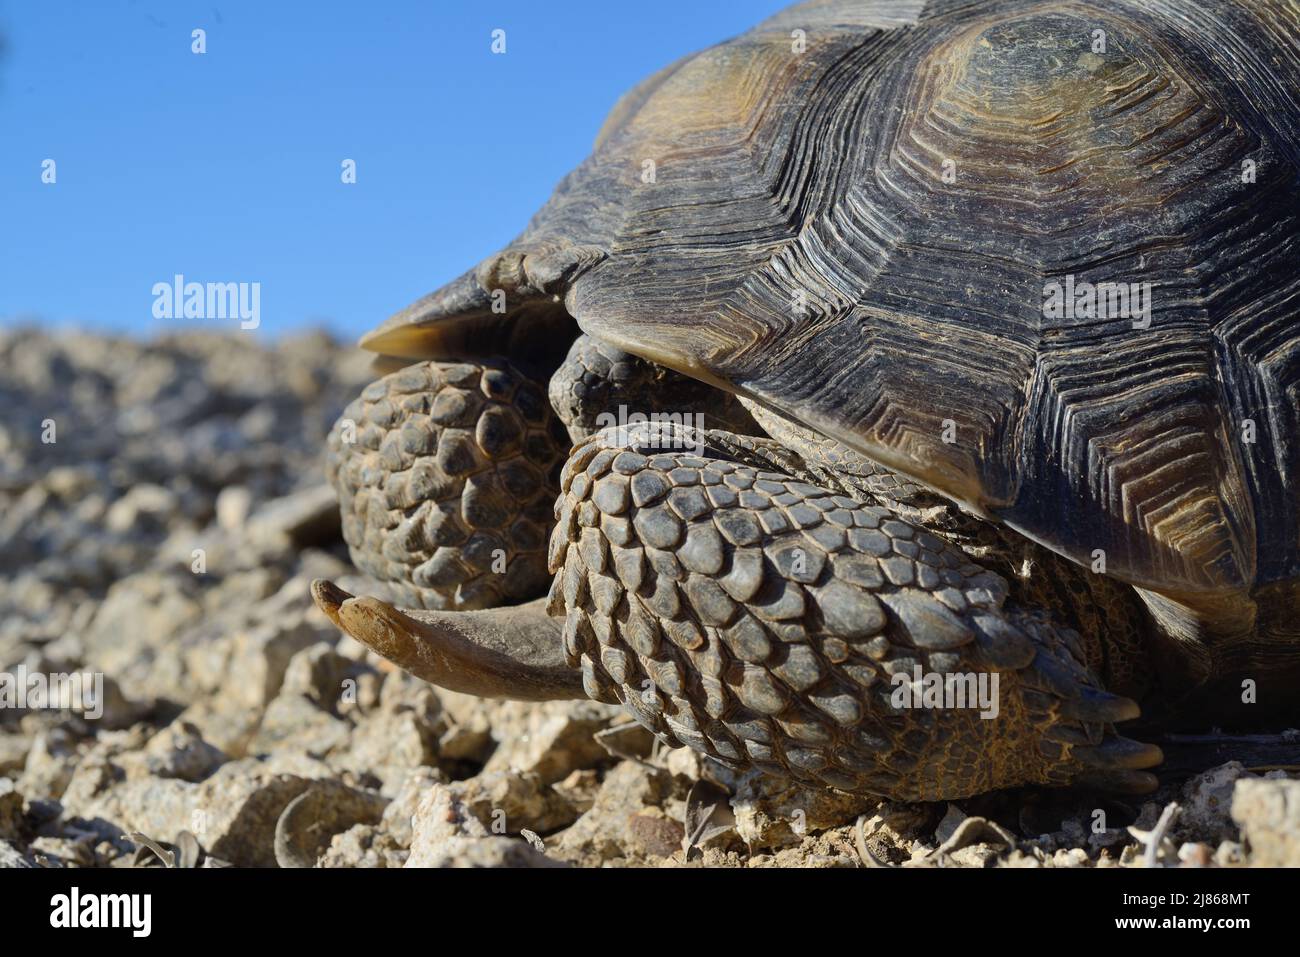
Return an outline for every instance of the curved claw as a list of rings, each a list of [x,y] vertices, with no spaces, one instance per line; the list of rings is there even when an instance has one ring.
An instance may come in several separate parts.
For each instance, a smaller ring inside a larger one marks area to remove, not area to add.
[[[310,588],[314,601],[338,627],[379,654],[420,678],[447,689],[483,697],[536,701],[585,698],[580,671],[570,668],[564,660],[561,626],[545,614],[545,599],[518,606],[480,611],[453,612],[403,611],[373,597],[356,598],[327,580],[315,580]]]
[[[1102,770],[1138,770],[1156,766],[1163,762],[1163,753],[1159,747],[1116,735],[1108,735],[1100,744],[1093,746],[1079,746],[1071,749],[1070,756],[1088,768]]]
[[[1046,732],[1045,738],[1070,745],[1069,758],[1078,765],[1071,782],[1076,786],[1098,791],[1131,794],[1145,794],[1155,791],[1158,785],[1158,777],[1146,770],[1160,765],[1164,759],[1163,751],[1157,746],[1133,740],[1108,731],[1098,744],[1087,744],[1087,733],[1081,729],[1060,726]]]
[[[1080,721],[1089,722],[1114,723],[1131,720],[1140,716],[1141,710],[1137,702],[1129,698],[1093,688],[1082,688],[1075,697],[1065,699],[1060,706],[1061,715]]]
[[[1125,769],[1092,771],[1081,774],[1074,778],[1073,784],[1078,787],[1104,793],[1138,795],[1149,794],[1157,790],[1159,782],[1155,775],[1147,771]]]

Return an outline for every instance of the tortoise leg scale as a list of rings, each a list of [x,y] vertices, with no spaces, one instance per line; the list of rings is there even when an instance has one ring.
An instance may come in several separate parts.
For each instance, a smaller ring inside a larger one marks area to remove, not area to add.
[[[348,599],[324,582],[314,587],[317,600],[347,632],[410,671],[444,686],[507,698],[573,697],[579,686],[595,700],[622,703],[635,718],[672,746],[688,745],[731,767],[753,768],[810,784],[914,800],[950,798],[1019,785],[1083,785],[1133,793],[1153,790],[1160,750],[1117,735],[1112,724],[1138,716],[1134,701],[1106,692],[1084,663],[1078,636],[1039,612],[1009,603],[1006,583],[948,543],[878,504],[870,504],[745,460],[742,446],[723,433],[643,426],[599,432],[576,447],[563,468],[548,559],[554,577],[544,616],[541,603],[469,613],[401,612],[374,599]],[[566,685],[560,658],[573,667]]]

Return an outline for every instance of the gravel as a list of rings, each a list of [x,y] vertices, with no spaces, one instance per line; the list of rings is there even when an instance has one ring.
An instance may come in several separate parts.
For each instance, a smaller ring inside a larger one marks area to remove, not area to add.
[[[1021,792],[941,805],[912,805],[781,786],[760,777],[737,778],[689,753],[653,747],[618,709],[590,702],[488,702],[432,688],[394,669],[336,630],[309,601],[309,581],[328,576],[353,593],[386,594],[352,568],[341,540],[337,507],[323,477],[327,428],[374,374],[365,356],[316,332],[264,346],[251,336],[186,333],[144,342],[75,332],[0,331],[0,659],[0,674],[102,674],[102,716],[64,707],[0,708],[0,867],[181,866],[353,867],[464,866],[990,867],[1223,866],[1300,863],[1300,782],[1227,764],[1135,804],[1057,793]]]

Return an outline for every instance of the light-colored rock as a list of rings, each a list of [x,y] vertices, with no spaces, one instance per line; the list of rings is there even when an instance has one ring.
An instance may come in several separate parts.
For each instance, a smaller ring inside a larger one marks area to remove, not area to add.
[[[194,595],[198,584],[175,575],[165,577],[142,572],[122,580],[112,586],[96,614],[85,637],[88,664],[109,674],[122,681],[126,672],[142,657],[148,659],[183,629],[199,621],[202,611],[200,602]],[[131,640],[125,642],[122,636],[130,636]]]
[[[154,484],[143,483],[133,486],[124,496],[115,501],[108,510],[105,523],[109,531],[124,532],[134,530],[142,523],[149,522],[164,528],[178,508],[177,496],[170,490]]]
[[[559,793],[580,813],[584,813],[592,807],[601,787],[600,773],[590,768],[573,772],[562,781],[551,786]]]
[[[446,783],[445,775],[439,770],[426,767],[418,767],[408,772],[399,787],[394,798],[385,810],[381,823],[382,830],[391,837],[398,848],[409,849],[413,835],[414,819],[422,799],[438,785]]]
[[[307,698],[321,708],[332,711],[339,709],[345,699],[355,700],[358,689],[357,680],[365,668],[354,661],[338,654],[331,645],[323,641],[318,641],[293,654],[285,669],[278,695],[294,694]]]
[[[276,698],[267,708],[258,729],[248,744],[247,753],[255,755],[284,751],[299,751],[322,757],[346,749],[354,729],[350,722],[323,709],[307,698],[293,693],[286,693]]]
[[[28,869],[37,866],[19,848],[16,844],[0,838],[0,869]]]
[[[389,800],[378,793],[349,787],[335,780],[322,780],[313,783],[308,789],[288,803],[278,818],[275,828],[275,860],[281,868],[314,868],[335,835],[343,833],[358,825],[378,825]]]
[[[863,815],[863,839],[869,853],[882,862],[890,864],[899,864],[912,858],[914,848],[926,853],[931,847],[922,843],[921,838],[933,835],[935,813],[932,805],[921,805],[887,801],[881,801],[876,807]]]
[[[1259,779],[1243,778],[1236,782],[1232,797],[1231,817],[1241,828],[1243,839],[1250,847],[1250,863],[1255,866],[1276,867],[1300,867],[1300,781],[1287,779]]]
[[[184,721],[177,721],[151,737],[143,750],[122,754],[113,760],[124,769],[127,778],[157,777],[174,778],[196,783],[207,777],[229,759],[222,751],[204,740],[198,728]]]
[[[1052,859],[1052,866],[1059,868],[1080,868],[1088,866],[1089,860],[1086,850],[1079,848],[1072,848],[1067,850],[1063,849],[1056,852]]]
[[[37,734],[29,749],[23,771],[16,785],[24,794],[59,799],[71,780],[82,751],[73,739],[61,728]]]
[[[436,862],[443,859],[454,842],[467,838],[485,838],[489,836],[488,828],[473,814],[456,800],[454,793],[445,787],[437,786],[422,795],[417,805],[413,820],[412,837],[407,867],[419,867],[440,866]]]
[[[247,536],[254,541],[274,544],[283,540],[295,547],[311,546],[326,541],[339,534],[341,519],[336,495],[330,486],[322,482],[267,503],[254,511],[247,523]]]
[[[176,720],[176,724],[193,727],[202,739],[232,758],[241,758],[247,753],[249,744],[261,721],[263,712],[261,708],[251,708],[240,702],[222,697],[208,697],[191,704]]]
[[[398,787],[413,768],[424,766],[432,767],[439,762],[439,739],[429,723],[416,712],[409,710],[394,712],[382,710],[364,719],[354,730],[346,747],[334,753],[329,760],[334,766],[349,769],[358,774],[368,774],[378,779],[386,791]]]
[[[400,673],[385,674],[379,686],[363,679],[378,677],[372,674],[357,674],[355,680],[358,695],[364,689],[366,697],[375,699],[362,704],[360,700],[344,711],[356,724],[346,752],[337,754],[333,760],[339,766],[374,775],[387,783],[399,784],[412,768],[436,764],[440,758],[440,740],[449,726],[439,698],[430,685]],[[349,662],[353,670],[363,667],[342,656],[335,656],[339,662]]]
[[[318,866],[322,868],[399,868],[404,866],[409,855],[408,849],[398,845],[391,835],[376,826],[359,824],[348,830],[333,836],[329,846],[319,860]]]
[[[287,804],[313,784],[310,778],[280,773],[252,759],[224,764],[203,782],[196,784],[172,778],[153,777],[115,782],[109,775],[101,779],[99,788],[81,790],[65,804],[65,816],[103,822],[107,834],[115,836],[137,830],[155,839],[171,842],[181,830],[190,830],[211,855],[241,866],[275,866],[274,839],[276,822]]]
[[[607,861],[624,858],[628,850],[627,838],[629,818],[648,809],[661,807],[667,798],[674,793],[674,780],[665,770],[631,762],[622,762],[608,772],[591,808],[559,836],[558,841],[547,842],[554,856],[586,866],[596,866]]]
[[[541,854],[528,841],[518,841],[501,835],[524,829],[551,829],[559,821],[571,819],[571,807],[533,775],[524,775],[514,772],[500,772],[475,780],[435,786],[421,797],[413,821],[413,831],[407,867],[514,867],[553,866],[556,862]]]
[[[318,643],[321,637],[314,628],[302,621],[285,625],[274,620],[241,633],[235,640],[226,670],[226,677],[221,692],[252,708],[264,708],[278,695],[290,662],[297,653]]]
[[[1236,781],[1251,777],[1240,762],[1232,761],[1206,771],[1189,780],[1182,789],[1181,810],[1175,830],[1184,841],[1208,842],[1216,845],[1223,840],[1236,838],[1236,829],[1230,814]]]
[[[731,801],[736,820],[736,831],[750,848],[769,848],[799,844],[807,834],[855,821],[862,814],[874,810],[881,800],[870,796],[852,795],[826,789],[809,789],[756,775],[745,779]]]
[[[443,845],[437,853],[417,857],[414,849],[405,867],[456,868],[534,868],[563,867],[563,863],[553,860],[536,850],[528,841],[515,838],[490,836],[477,838],[457,838]]]
[[[797,845],[783,847],[773,853],[761,853],[750,856],[733,851],[722,853],[714,849],[706,850],[702,862],[703,866],[714,867],[742,865],[757,868],[858,868],[862,866],[855,846],[852,827],[829,830],[807,836]]]
[[[97,858],[93,839],[72,839],[57,837],[42,836],[34,838],[28,847],[27,852],[34,860],[46,867],[90,867],[96,864]]]
[[[217,496],[215,506],[217,525],[228,531],[237,532],[243,529],[252,510],[253,498],[248,488],[240,485],[233,485],[223,488]]]
[[[608,726],[622,709],[586,700],[547,702],[537,705],[520,702],[504,702],[497,706],[491,731],[498,744],[484,770],[493,771],[510,769],[535,772],[546,784],[561,780],[574,770],[610,764],[613,760],[594,738],[596,732]]]
[[[525,829],[545,834],[571,824],[578,816],[577,811],[555,790],[542,782],[540,776],[532,772],[486,771],[480,775],[467,780],[441,785],[451,792],[455,801],[478,819],[493,834],[517,834]]]

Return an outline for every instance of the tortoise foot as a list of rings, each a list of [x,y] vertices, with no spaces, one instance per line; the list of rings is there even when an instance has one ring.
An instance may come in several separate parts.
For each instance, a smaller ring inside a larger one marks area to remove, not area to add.
[[[564,653],[581,671],[585,692],[597,700],[622,703],[636,719],[669,744],[691,746],[728,766],[756,769],[818,785],[916,800],[949,799],[1010,786],[1083,784],[1129,791],[1151,790],[1156,778],[1142,770],[1160,762],[1160,750],[1117,736],[1112,723],[1138,716],[1135,702],[1106,692],[1084,664],[1078,637],[1045,615],[1008,604],[1006,583],[943,540],[889,510],[744,461],[742,446],[716,433],[650,425],[604,431],[579,444],[564,468],[550,553],[552,614],[564,616]]]

